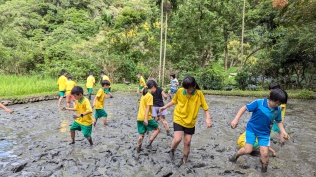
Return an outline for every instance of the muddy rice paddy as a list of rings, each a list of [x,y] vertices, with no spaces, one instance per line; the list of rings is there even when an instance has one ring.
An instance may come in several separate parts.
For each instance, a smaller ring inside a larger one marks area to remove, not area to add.
[[[95,145],[91,147],[80,131],[76,133],[76,145],[67,145],[70,141],[69,128],[73,120],[71,111],[59,111],[56,100],[10,106],[9,108],[15,111],[11,116],[0,109],[0,176],[65,176],[69,177],[90,176],[117,176],[121,177],[136,176],[241,176],[316,176],[316,101],[310,101],[290,100],[287,106],[285,122],[286,129],[291,138],[284,147],[280,147],[278,135],[274,132],[271,136],[272,140],[271,147],[277,151],[277,157],[270,156],[270,161],[267,173],[261,174],[259,170],[260,165],[258,153],[240,157],[235,165],[227,159],[236,152],[238,136],[243,132],[250,115],[248,112],[241,118],[239,126],[234,130],[230,128],[229,124],[241,106],[255,99],[248,97],[206,96],[210,109],[213,127],[207,130],[205,123],[204,112],[200,110],[196,127],[196,134],[193,136],[188,164],[178,166],[182,155],[183,144],[181,143],[175,153],[175,161],[171,162],[168,153],[172,138],[167,136],[164,127],[150,149],[145,148],[138,154],[135,149],[138,136],[136,125],[136,119],[138,106],[136,93],[114,93],[115,98],[106,100],[105,109],[109,115],[108,120],[108,127],[103,127],[101,120],[93,130],[92,137]],[[169,108],[169,113],[167,120],[172,128],[172,118],[173,108]],[[150,134],[145,136],[145,143],[149,138]]]

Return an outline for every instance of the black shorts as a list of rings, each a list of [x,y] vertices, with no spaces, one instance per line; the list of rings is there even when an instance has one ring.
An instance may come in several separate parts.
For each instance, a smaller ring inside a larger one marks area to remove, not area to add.
[[[187,134],[193,135],[195,132],[195,127],[191,128],[187,128],[182,126],[178,124],[173,122],[174,130],[175,131],[182,131]]]

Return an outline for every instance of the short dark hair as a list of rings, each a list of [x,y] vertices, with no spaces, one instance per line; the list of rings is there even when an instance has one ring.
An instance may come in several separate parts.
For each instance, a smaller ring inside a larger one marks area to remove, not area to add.
[[[170,74],[171,77],[176,78],[176,75],[173,73]]]
[[[282,104],[286,104],[287,102],[288,97],[287,92],[281,89],[278,88],[276,89],[271,90],[270,94],[269,99],[273,101],[278,101]]]
[[[101,71],[100,74],[104,74],[105,76],[105,72],[103,71]]]
[[[67,72],[65,69],[62,69],[60,73],[62,74],[60,75],[62,75]]]
[[[269,90],[276,89],[281,89],[281,86],[277,83],[271,83],[269,86]]]
[[[187,76],[183,79],[182,86],[182,87],[186,89],[195,87],[196,89],[200,90],[200,88],[196,82],[195,78],[189,75]]]
[[[75,95],[79,95],[82,94],[83,96],[83,88],[80,86],[76,86],[71,90],[71,94]]]
[[[157,83],[153,80],[148,80],[146,84],[148,89],[150,89],[155,86],[157,88],[158,87]]]
[[[110,86],[110,82],[107,80],[102,80],[101,83],[102,87],[105,85]]]
[[[94,73],[95,72],[91,71],[90,70],[89,75],[94,75]]]
[[[67,75],[67,79],[72,79],[72,75],[68,74]]]

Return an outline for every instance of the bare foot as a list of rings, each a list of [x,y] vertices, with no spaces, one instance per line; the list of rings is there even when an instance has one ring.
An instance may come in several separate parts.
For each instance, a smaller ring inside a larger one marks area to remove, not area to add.
[[[71,145],[75,144],[75,142],[71,142],[71,143],[68,144]]]

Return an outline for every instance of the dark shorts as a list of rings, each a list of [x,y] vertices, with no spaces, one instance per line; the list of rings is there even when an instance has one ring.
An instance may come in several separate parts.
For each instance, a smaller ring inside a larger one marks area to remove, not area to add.
[[[178,124],[173,122],[174,130],[175,131],[182,131],[187,134],[193,135],[195,132],[195,127],[191,128],[187,128],[182,126]]]
[[[143,121],[137,121],[137,125],[138,131],[139,134],[143,134],[146,133],[147,130],[150,131],[157,129],[159,126],[159,125],[155,120],[151,119],[152,120],[148,120],[148,124],[146,127],[143,123]]]

